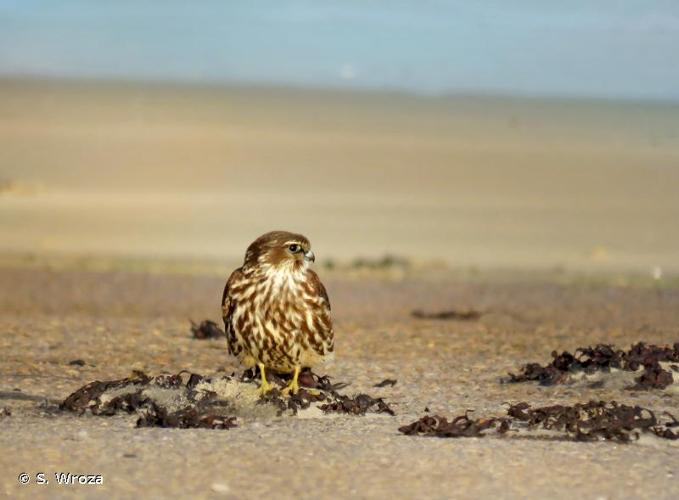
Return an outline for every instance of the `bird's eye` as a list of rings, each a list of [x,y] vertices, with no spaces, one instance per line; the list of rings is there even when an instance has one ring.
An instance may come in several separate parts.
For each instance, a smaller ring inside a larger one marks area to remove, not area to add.
[[[289,250],[293,253],[295,253],[299,252],[300,248],[301,247],[297,244],[292,244],[289,246]]]

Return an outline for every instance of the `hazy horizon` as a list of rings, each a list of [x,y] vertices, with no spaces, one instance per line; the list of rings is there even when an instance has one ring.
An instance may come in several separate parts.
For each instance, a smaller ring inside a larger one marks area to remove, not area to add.
[[[552,94],[545,92],[522,93],[517,91],[488,91],[469,89],[453,89],[437,93],[423,93],[412,89],[400,88],[346,87],[341,86],[268,82],[242,81],[202,81],[174,79],[170,80],[128,77],[66,76],[23,74],[4,75],[0,73],[0,84],[8,85],[19,84],[61,87],[65,86],[76,87],[82,85],[89,87],[101,87],[145,89],[143,88],[202,90],[244,91],[249,89],[296,94],[341,95],[350,96],[370,95],[419,100],[426,102],[444,102],[449,99],[462,99],[487,101],[565,102],[589,102],[631,104],[668,105],[679,112],[679,97],[663,96],[619,96]]]

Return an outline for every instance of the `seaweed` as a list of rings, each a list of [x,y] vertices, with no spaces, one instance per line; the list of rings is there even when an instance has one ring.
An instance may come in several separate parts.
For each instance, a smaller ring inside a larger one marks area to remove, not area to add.
[[[384,379],[384,380],[374,385],[373,387],[380,388],[390,386],[392,387],[396,385],[397,381],[396,379]]]
[[[95,381],[82,387],[67,397],[60,405],[61,410],[83,414],[87,412],[99,416],[110,416],[120,413],[140,413],[136,427],[158,426],[163,427],[228,429],[234,427],[236,418],[215,410],[219,403],[213,400],[214,394],[203,392],[199,395],[195,389],[197,384],[205,378],[198,374],[182,371],[176,374],[151,377],[142,372],[135,372],[132,377],[110,381]],[[151,387],[166,389],[176,389],[185,391],[187,403],[184,407],[171,411],[161,405],[144,391]],[[131,388],[130,391],[108,399],[101,399],[107,391]]]
[[[323,401],[326,400],[326,395],[321,392],[315,392],[309,391],[302,387],[296,394],[291,394],[287,397],[283,396],[279,389],[274,389],[259,397],[259,404],[270,404],[278,408],[278,416],[282,415],[284,412],[289,410],[293,416],[297,414],[299,410],[309,408],[313,402]]]
[[[401,433],[408,435],[420,435],[451,438],[466,437],[483,437],[485,431],[493,428],[497,428],[498,432],[503,433],[509,429],[508,419],[502,418],[482,418],[473,420],[469,418],[470,409],[464,415],[458,416],[449,422],[446,418],[439,415],[425,416],[414,422],[398,429]]]
[[[237,427],[235,417],[222,415],[213,412],[207,411],[202,402],[192,407],[186,407],[170,413],[167,409],[152,401],[137,421],[137,427],[153,427],[176,428],[186,429],[191,428],[226,429]]]
[[[635,390],[664,389],[673,383],[673,376],[671,372],[663,369],[658,362],[653,364],[645,365],[643,373],[635,379],[636,384],[632,386],[628,387],[629,390]]]
[[[298,381],[302,387],[297,394],[292,394],[288,397],[283,397],[279,389],[275,389],[261,396],[260,403],[269,403],[277,407],[279,415],[287,410],[291,410],[293,414],[297,414],[297,410],[309,408],[312,403],[320,402],[319,408],[325,413],[341,413],[355,415],[364,415],[369,412],[374,413],[384,413],[395,416],[393,409],[381,398],[375,398],[366,394],[359,394],[351,397],[337,392],[349,384],[343,383],[332,383],[329,376],[320,376],[308,370],[306,370],[300,374]],[[279,374],[271,374],[269,378],[272,383],[283,387],[290,376]]]
[[[514,383],[536,381],[543,385],[561,384],[567,382],[570,374],[579,371],[590,373],[597,371],[608,372],[612,369],[619,369],[627,371],[636,371],[642,366],[645,370],[636,380],[636,384],[628,389],[642,390],[664,388],[671,384],[673,380],[671,372],[662,368],[660,362],[672,362],[679,361],[679,343],[675,343],[673,347],[650,345],[643,342],[637,342],[627,351],[620,350],[611,345],[605,344],[599,344],[593,347],[581,347],[575,350],[575,354],[565,351],[559,354],[555,351],[552,352],[552,361],[544,366],[537,363],[528,363],[522,366],[518,374],[509,373],[509,382]]]
[[[363,415],[368,412],[379,413],[385,413],[394,416],[396,412],[381,398],[374,398],[366,394],[359,394],[353,397],[349,397],[335,393],[332,396],[334,400],[320,406],[320,409],[327,413],[331,412],[358,415]]]
[[[213,321],[209,320],[205,320],[198,324],[191,320],[191,327],[190,327],[193,338],[201,340],[222,338],[225,337],[225,332]]]
[[[88,409],[95,415],[105,407],[100,398],[108,390],[126,387],[131,385],[138,386],[143,386],[148,385],[152,378],[140,371],[134,371],[133,376],[121,379],[110,381],[95,381],[87,384],[68,396],[58,407],[62,410],[67,410],[82,413]]]
[[[216,393],[197,387],[202,381],[212,381],[207,377],[187,371],[181,371],[175,374],[163,374],[153,377],[137,371],[132,376],[116,380],[91,382],[72,393],[60,404],[59,409],[80,414],[88,413],[98,416],[110,416],[118,414],[138,414],[137,427],[158,426],[163,427],[228,429],[236,426],[236,418],[227,413],[234,408],[231,400],[218,399]],[[395,414],[383,399],[361,394],[350,397],[337,392],[348,385],[344,383],[333,383],[328,375],[322,376],[305,369],[300,375],[299,382],[301,387],[298,393],[283,397],[281,389],[290,380],[290,375],[270,373],[268,378],[275,388],[259,398],[258,403],[272,405],[277,408],[279,416],[289,410],[294,416],[300,410],[309,408],[313,403],[323,403],[319,406],[322,411],[361,415],[369,412]],[[176,391],[180,407],[169,409],[154,398],[152,388]],[[259,379],[255,370],[247,370],[240,375],[224,376],[228,380],[256,385]]]
[[[450,320],[469,321],[479,320],[483,313],[474,309],[464,310],[453,310],[449,310],[434,312],[427,312],[420,310],[415,310],[411,312],[411,316],[418,319]]]
[[[534,408],[527,402],[510,404],[507,410],[507,416],[473,419],[469,418],[469,410],[463,415],[456,417],[450,422],[444,417],[438,415],[424,416],[411,424],[398,428],[402,434],[452,438],[465,437],[484,437],[486,431],[494,430],[499,436],[511,431],[525,430],[529,432],[541,429],[560,432],[563,439],[575,441],[593,441],[604,440],[625,443],[638,439],[641,433],[650,433],[662,438],[674,440],[679,439],[679,432],[675,432],[670,429],[679,426],[677,419],[670,413],[664,413],[670,420],[661,422],[650,409],[639,406],[631,406],[611,401],[591,401],[572,405],[554,405]]]

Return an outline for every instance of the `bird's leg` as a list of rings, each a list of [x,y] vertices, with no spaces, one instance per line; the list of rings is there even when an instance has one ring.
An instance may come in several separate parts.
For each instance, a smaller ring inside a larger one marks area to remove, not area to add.
[[[299,365],[294,367],[293,377],[290,383],[282,390],[282,394],[286,395],[290,394],[297,394],[299,390],[298,378],[300,371]]]
[[[266,378],[265,371],[265,365],[262,363],[258,363],[259,371],[260,371],[261,381],[260,387],[259,389],[262,395],[267,393],[268,392],[272,389],[272,387],[268,382]]]

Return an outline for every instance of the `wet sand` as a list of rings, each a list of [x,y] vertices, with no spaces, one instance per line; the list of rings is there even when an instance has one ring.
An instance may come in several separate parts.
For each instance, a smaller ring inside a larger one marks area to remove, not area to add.
[[[432,281],[407,274],[399,279],[365,275],[358,279],[320,270],[332,300],[337,332],[337,359],[325,370],[338,380],[352,383],[345,393],[366,392],[385,397],[398,414],[394,417],[378,415],[307,418],[284,417],[244,423],[232,430],[136,429],[133,417],[82,417],[44,412],[39,399],[60,400],[87,382],[128,376],[134,368],[157,374],[185,369],[208,375],[237,370],[222,341],[192,340],[187,319],[220,318],[218,305],[223,279],[213,276],[4,268],[0,270],[0,338],[3,361],[0,365],[1,406],[11,408],[12,416],[0,418],[0,494],[15,498],[66,496],[126,498],[133,495],[253,498],[273,495],[277,497],[332,498],[339,496],[413,498],[485,497],[582,498],[676,497],[677,443],[649,437],[628,445],[494,437],[446,440],[403,436],[396,429],[422,416],[425,408],[452,417],[472,408],[477,416],[503,414],[503,402],[525,400],[537,405],[605,399],[678,412],[677,391],[630,392],[610,383],[598,388],[581,385],[548,386],[501,384],[501,378],[527,361],[548,361],[551,352],[605,341],[626,348],[633,342],[673,343],[679,340],[679,289],[573,281],[568,284],[525,278],[469,280],[447,274]],[[20,472],[73,473],[104,474],[104,486],[18,485],[17,477]],[[470,322],[420,320],[410,317],[412,309],[438,310],[452,308],[487,311],[479,320]],[[386,378],[397,378],[397,386],[378,389],[372,386]],[[77,359],[85,361],[82,367],[68,364]]]

